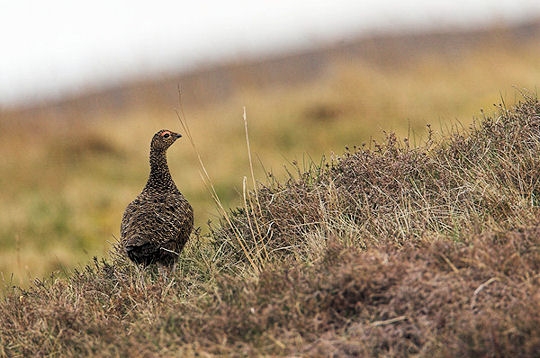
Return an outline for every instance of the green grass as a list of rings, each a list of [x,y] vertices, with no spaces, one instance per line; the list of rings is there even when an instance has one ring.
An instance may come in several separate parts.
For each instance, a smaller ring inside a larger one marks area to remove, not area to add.
[[[96,355],[113,356],[274,355],[403,356],[534,356],[540,348],[540,281],[540,239],[537,201],[540,169],[540,104],[535,95],[525,94],[522,101],[510,109],[501,104],[497,112],[474,123],[468,130],[455,130],[438,139],[429,133],[424,143],[413,146],[394,133],[366,148],[359,147],[327,160],[291,165],[287,179],[262,179],[256,190],[248,190],[239,200],[244,203],[212,223],[210,233],[192,236],[175,269],[137,268],[119,252],[112,250],[108,258],[62,276],[37,281],[28,289],[11,287],[0,303],[3,316],[0,320],[0,354],[11,356],[57,355],[66,356]]]

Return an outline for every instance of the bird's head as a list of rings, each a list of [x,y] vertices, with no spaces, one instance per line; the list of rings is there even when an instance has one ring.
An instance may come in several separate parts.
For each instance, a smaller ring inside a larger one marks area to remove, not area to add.
[[[151,145],[151,149],[159,151],[164,151],[168,149],[174,142],[182,136],[181,134],[170,131],[171,130],[162,129],[155,134],[152,139]]]

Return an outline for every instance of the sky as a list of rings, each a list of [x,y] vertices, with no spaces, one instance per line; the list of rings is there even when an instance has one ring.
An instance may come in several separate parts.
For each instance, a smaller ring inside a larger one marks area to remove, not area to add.
[[[496,21],[508,23],[540,16],[540,0],[455,0],[451,1],[401,0],[335,0],[331,1],[283,0],[176,1],[172,0],[141,1],[137,0],[102,0],[86,1],[60,0],[0,0],[0,106],[11,106],[45,100],[121,82],[134,76],[149,76],[172,71],[176,72],[221,61],[311,47],[356,36],[383,32],[420,31],[431,28],[468,27],[482,26]]]

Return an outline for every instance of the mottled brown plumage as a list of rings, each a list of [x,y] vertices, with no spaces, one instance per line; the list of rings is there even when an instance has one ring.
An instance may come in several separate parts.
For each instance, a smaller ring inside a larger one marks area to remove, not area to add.
[[[141,193],[127,207],[122,218],[121,229],[121,243],[128,257],[137,264],[148,265],[154,263],[158,263],[169,266],[174,264],[187,241],[193,228],[193,210],[191,206],[177,188],[170,174],[167,162],[166,151],[181,135],[167,130],[160,130],[152,137],[150,152],[150,174],[146,185]]]

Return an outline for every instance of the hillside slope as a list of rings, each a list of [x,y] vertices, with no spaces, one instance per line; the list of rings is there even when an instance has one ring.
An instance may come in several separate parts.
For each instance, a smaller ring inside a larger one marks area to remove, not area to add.
[[[37,282],[28,290],[13,288],[0,303],[0,354],[5,356],[68,355],[114,355],[167,356],[173,354],[287,355],[430,356],[531,356],[540,351],[540,231],[537,211],[540,164],[540,104],[535,96],[524,95],[524,100],[509,110],[503,104],[496,115],[483,118],[467,130],[455,130],[439,140],[431,135],[424,145],[414,147],[390,134],[385,142],[352,149],[348,154],[302,168],[292,166],[288,181],[269,180],[245,196],[244,206],[225,214],[220,223],[213,224],[209,236],[193,237],[173,273],[155,269],[142,271],[113,251],[109,259],[62,277]]]

